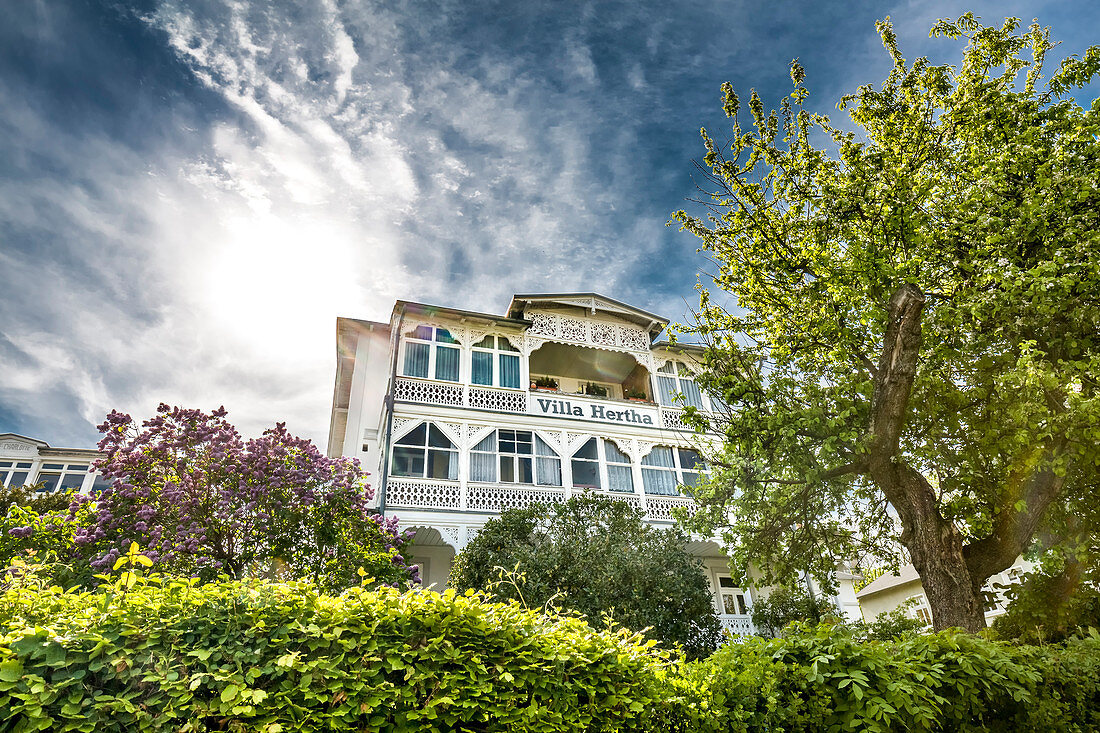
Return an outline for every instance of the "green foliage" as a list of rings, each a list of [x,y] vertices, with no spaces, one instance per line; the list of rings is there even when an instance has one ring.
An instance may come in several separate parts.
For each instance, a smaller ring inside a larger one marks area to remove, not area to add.
[[[15,499],[0,517],[0,569],[9,568],[19,560],[37,566],[37,572],[51,582],[70,587],[91,582],[93,572],[86,559],[79,554],[74,543],[74,536],[80,528],[91,524],[91,507],[83,497],[67,493],[39,497],[32,494],[22,497],[12,497],[12,491],[7,498]]]
[[[578,612],[597,626],[605,615],[630,629],[642,630],[663,643],[681,645],[689,656],[703,656],[715,648],[720,634],[712,596],[699,561],[685,550],[686,536],[680,530],[658,530],[645,523],[641,513],[624,502],[583,495],[550,509],[540,506],[503,512],[499,518],[491,519],[453,563],[449,584],[459,590],[483,590],[499,600],[517,600],[531,608],[554,606]]]
[[[908,616],[907,609],[912,603],[907,602],[901,606],[891,611],[882,613],[869,623],[855,625],[865,629],[865,637],[870,640],[887,641],[903,638],[917,634],[927,633],[928,628],[921,620]]]
[[[753,625],[764,635],[773,638],[779,636],[788,625],[795,622],[804,622],[814,625],[838,616],[838,611],[828,600],[820,595],[809,595],[802,586],[782,586],[773,589],[767,598],[758,599],[754,604],[752,610]]]
[[[1087,582],[1068,590],[1064,578],[1059,574],[1053,575],[1037,572],[1026,575],[1021,584],[1005,589],[1010,601],[1005,614],[993,621],[992,632],[996,639],[1014,639],[1027,643],[1041,643],[1060,642],[1075,634],[1086,633],[1091,628],[1100,630],[1100,592],[1094,583]]]
[[[3,487],[0,485],[0,508],[7,508],[13,504],[31,509],[39,513],[67,510],[74,499],[75,492],[71,490],[49,492],[41,490],[42,484]]]
[[[865,643],[844,627],[795,625],[782,639],[749,638],[726,646],[700,662],[672,659],[639,636],[623,629],[593,629],[577,617],[545,614],[467,594],[353,588],[334,598],[309,582],[218,581],[199,586],[197,579],[140,577],[149,560],[135,551],[117,561],[124,575],[92,592],[64,592],[26,576],[0,593],[0,730],[266,731],[272,733],[296,731],[634,731],[638,733],[776,733],[780,731],[956,731],[1027,730],[1083,733],[1100,729],[1100,636],[1072,640],[1064,647],[1013,647],[956,632]]]
[[[923,573],[942,557],[968,569],[974,589],[1022,552],[1043,518],[1060,517],[1054,538],[1083,530],[1069,526],[1082,507],[1096,505],[1100,436],[1100,102],[1085,110],[1062,95],[1093,82],[1100,67],[1100,47],[1064,61],[1042,88],[1043,59],[1054,46],[1048,30],[1035,25],[1020,33],[1018,19],[985,28],[971,14],[935,25],[932,35],[967,41],[959,66],[904,59],[888,20],[878,26],[894,67],[881,86],[863,86],[838,105],[851,119],[839,125],[806,109],[805,70],[792,62],[794,92],[771,114],[754,91],[748,101],[749,125],[739,98],[726,83],[724,108],[733,126],[726,149],[704,130],[707,214],[674,214],[715,264],[716,296],[703,288],[693,332],[710,346],[701,385],[729,405],[722,455],[711,456],[715,479],[694,493],[704,507],[693,526],[705,532],[726,525],[737,567],[760,566],[768,582],[787,581],[806,567],[825,578],[836,557],[898,560],[898,541],[903,539]],[[916,373],[896,375],[897,343],[884,344],[889,323],[888,304],[900,292],[923,304],[905,325]],[[951,615],[930,595],[937,623]],[[915,547],[930,537],[942,547]],[[698,427],[707,422],[688,409]]]
[[[474,596],[354,588],[335,598],[306,582],[226,581],[197,585],[195,580],[153,578],[104,586],[93,593],[64,593],[55,588],[18,587],[0,596],[0,729],[74,731],[124,730],[205,731],[453,731],[610,731],[638,729],[645,713],[663,693],[659,678],[666,660],[646,641],[624,630],[594,630],[575,617],[547,617],[512,604],[489,604]]]
[[[911,637],[897,641],[861,643],[843,629],[823,625],[797,629],[780,640],[751,639],[724,647],[706,660],[686,665],[674,681],[675,691],[664,714],[675,731],[759,731],[979,731],[1025,729],[1085,733],[1100,725],[1100,637],[1077,642],[1064,649],[1014,648],[956,632]]]

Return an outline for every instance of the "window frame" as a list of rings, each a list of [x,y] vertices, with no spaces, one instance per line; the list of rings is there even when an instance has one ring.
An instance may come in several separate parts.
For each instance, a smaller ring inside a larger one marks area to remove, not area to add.
[[[613,495],[637,495],[637,487],[634,480],[634,462],[628,454],[624,451],[611,439],[601,436],[593,435],[570,454],[567,460],[570,462],[570,484],[573,489],[584,491],[593,490]],[[595,463],[597,467],[597,475],[600,485],[595,487],[588,485],[578,485],[576,481],[576,474],[573,470],[573,461],[580,461],[584,463]],[[610,467],[628,467],[630,482],[630,490],[612,488],[611,474]],[[592,440],[596,440],[596,458],[577,458],[577,454],[589,444]],[[608,459],[608,445],[625,457],[626,461],[612,461]]]
[[[535,430],[528,430],[513,428],[495,428],[469,449],[470,461],[470,474],[468,478],[469,483],[526,486],[538,488],[563,488],[564,480],[562,473],[562,463],[565,459]],[[494,478],[488,481],[473,478],[473,461],[472,457],[475,453],[479,455],[493,455]],[[520,443],[519,434],[523,433],[530,434],[531,453],[521,453],[516,450],[506,452],[501,450],[501,432],[511,433],[515,436],[507,441],[518,447]],[[557,483],[543,483],[538,459],[557,461]],[[531,482],[514,480],[521,475],[521,461],[530,460]],[[504,481],[502,469],[503,460],[511,460],[513,481]],[[476,450],[478,446],[490,437],[495,437],[495,447],[494,451]],[[543,455],[539,453],[537,441],[541,441],[553,455]]]
[[[508,337],[496,334],[488,334],[477,344],[471,345],[469,360],[469,383],[473,386],[521,390],[523,386],[523,368],[521,352],[511,341]],[[491,354],[490,362],[492,375],[489,383],[474,382],[474,353]],[[514,357],[517,361],[517,379],[515,387],[502,385],[502,373],[501,364],[503,356]],[[480,346],[483,341],[492,338],[494,343],[492,347]],[[509,348],[501,348],[500,344],[502,341],[507,343]]]
[[[422,421],[403,434],[400,438],[394,440],[390,450],[389,475],[396,478],[403,478],[439,481],[459,481],[461,452],[455,442],[443,431],[431,421]],[[411,473],[404,473],[397,470],[397,453],[399,448],[412,451],[419,450],[422,457],[422,469],[419,475]],[[443,452],[450,455],[450,462],[448,466],[454,465],[454,477],[438,477],[430,475],[431,471],[431,452]],[[408,438],[422,426],[425,427],[424,444],[404,444],[400,441]],[[449,443],[450,447],[445,447],[432,445],[432,433],[433,429],[444,439]]]
[[[677,408],[693,406],[701,410],[709,411],[709,398],[699,386],[695,379],[694,373],[687,367],[686,363],[676,359],[670,359],[653,373],[654,383],[651,387],[659,405],[664,407]],[[690,382],[699,396],[698,405],[688,402],[683,386],[683,382]],[[665,402],[665,398],[661,385],[661,379],[671,379],[676,390],[669,401]],[[671,366],[672,372],[661,371]],[[684,399],[676,399],[680,396]]]
[[[639,460],[643,482],[643,492],[648,496],[691,496],[684,491],[684,487],[691,488],[698,484],[689,484],[683,480],[685,472],[693,474],[699,478],[709,475],[710,471],[702,457],[701,453],[694,448],[675,445],[658,444],[653,446],[646,455]],[[663,494],[646,491],[646,470],[661,471],[673,474],[678,494]],[[673,466],[663,466],[647,464],[644,462],[656,449],[664,448],[670,450],[672,454]],[[699,459],[699,463],[692,467],[685,469],[681,457],[681,452],[693,452]]]
[[[735,584],[730,573],[714,572],[714,579],[715,595],[719,616],[733,616],[750,617],[752,612],[752,601],[750,593],[745,589]],[[727,609],[726,600],[727,592],[733,603],[735,610],[732,614]],[[730,586],[723,586],[722,580],[729,580]]]
[[[431,330],[431,338],[428,339],[406,333],[401,335],[401,340],[399,357],[400,363],[400,376],[415,379],[429,379],[435,381],[459,384],[463,382],[462,361],[462,346],[446,327],[429,324],[418,324],[412,327],[411,333],[415,334],[421,328],[427,328]],[[427,376],[410,374],[406,373],[408,348],[410,344],[421,344],[429,346]],[[457,371],[455,379],[444,379],[437,376],[438,354],[439,349],[457,350]],[[446,333],[446,340],[440,340],[439,331]]]

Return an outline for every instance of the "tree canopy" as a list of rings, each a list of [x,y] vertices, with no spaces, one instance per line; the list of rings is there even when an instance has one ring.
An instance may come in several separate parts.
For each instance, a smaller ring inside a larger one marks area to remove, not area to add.
[[[841,125],[808,110],[804,71],[796,60],[791,66],[794,93],[770,114],[754,90],[747,102],[752,124],[742,128],[741,101],[730,84],[723,85],[724,109],[733,126],[726,144],[704,131],[703,217],[680,211],[674,215],[715,264],[714,287],[736,297],[732,308],[703,287],[693,331],[709,344],[703,385],[729,404],[727,419],[709,426],[724,435],[723,449],[710,457],[714,480],[697,491],[696,529],[724,527],[739,568],[756,562],[768,580],[790,579],[801,567],[827,577],[836,558],[889,557],[900,542],[920,574],[938,628],[984,626],[980,589],[987,577],[1004,569],[1041,534],[1047,547],[1075,553],[1093,528],[1081,519],[1097,501],[1100,424],[1100,100],[1084,110],[1067,94],[1092,82],[1100,68],[1100,47],[1064,60],[1044,82],[1044,60],[1054,47],[1049,30],[1008,18],[1001,27],[986,27],[970,14],[934,25],[931,36],[966,41],[959,66],[904,59],[888,19],[877,26],[894,66],[881,86],[862,86],[837,105],[849,116]]]
[[[531,609],[549,605],[578,612],[597,627],[605,616],[632,630],[649,629],[647,635],[662,642],[681,645],[689,656],[703,656],[714,650],[719,637],[713,597],[699,560],[685,550],[687,536],[677,529],[657,529],[645,523],[643,515],[623,502],[599,497],[581,496],[550,508],[538,505],[525,509],[508,510],[490,521],[455,559],[449,582],[455,590],[482,589],[498,600],[518,600]]]

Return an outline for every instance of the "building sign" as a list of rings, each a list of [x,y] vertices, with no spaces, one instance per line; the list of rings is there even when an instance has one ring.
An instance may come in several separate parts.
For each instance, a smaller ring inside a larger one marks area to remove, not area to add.
[[[654,407],[626,405],[620,402],[612,403],[573,399],[564,399],[557,397],[542,397],[531,394],[529,412],[533,414],[619,424],[655,427],[659,424],[657,411]]]

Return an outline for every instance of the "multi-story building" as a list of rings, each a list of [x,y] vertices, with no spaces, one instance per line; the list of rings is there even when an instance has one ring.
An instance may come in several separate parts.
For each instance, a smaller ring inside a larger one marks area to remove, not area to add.
[[[104,489],[108,482],[95,472],[90,465],[102,455],[95,449],[53,448],[43,441],[12,433],[1,433],[0,438],[0,484],[5,487],[42,484],[41,491],[53,491],[75,489],[87,493]]]
[[[515,296],[503,316],[398,301],[387,324],[343,318],[337,320],[337,369],[328,453],[358,457],[373,474],[379,510],[416,530],[414,553],[426,585],[445,587],[452,559],[490,518],[509,508],[560,502],[580,491],[621,499],[643,511],[650,523],[671,527],[674,509],[692,504],[687,491],[707,469],[699,456],[699,437],[681,419],[686,404],[708,412],[719,406],[695,382],[701,349],[657,340],[669,321],[659,316],[594,293]],[[734,586],[722,547],[712,539],[695,537],[688,547],[703,562],[723,625],[735,634],[751,633],[751,592]]]

